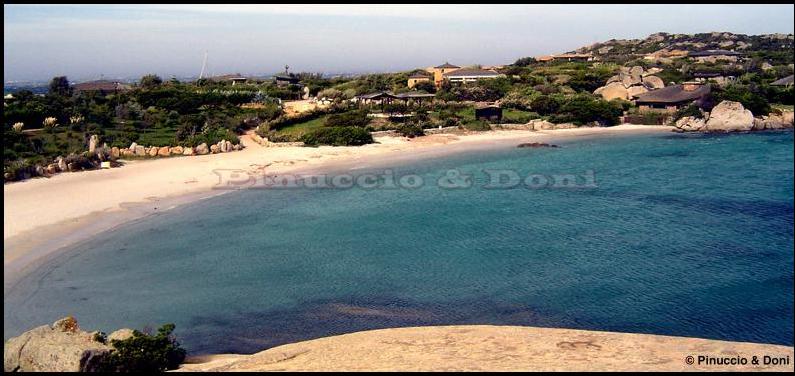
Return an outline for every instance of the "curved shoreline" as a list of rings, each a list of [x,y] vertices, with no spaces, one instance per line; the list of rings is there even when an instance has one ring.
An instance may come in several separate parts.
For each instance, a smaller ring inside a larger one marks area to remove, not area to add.
[[[222,354],[189,358],[178,371],[789,371],[793,371],[793,348],[785,346],[655,335],[531,327],[479,325],[398,328],[364,331],[300,342],[276,347],[251,355]],[[698,356],[748,360],[746,365],[698,364]],[[764,355],[788,359],[788,365],[763,365]],[[688,364],[688,356],[694,356],[694,364]],[[753,355],[757,357],[759,364],[752,364]]]
[[[61,251],[88,240],[100,233],[113,230],[127,223],[183,205],[230,191],[216,188],[219,179],[214,170],[235,169],[256,176],[290,173],[316,173],[390,166],[425,158],[511,146],[522,141],[560,142],[577,138],[610,137],[672,132],[672,126],[625,125],[612,127],[580,128],[547,131],[501,130],[461,135],[441,134],[412,139],[386,136],[375,139],[380,143],[356,147],[263,147],[246,136],[240,138],[246,148],[240,151],[229,153],[135,161],[121,168],[60,174],[50,178],[38,178],[4,185],[4,293],[29,271],[41,265]]]

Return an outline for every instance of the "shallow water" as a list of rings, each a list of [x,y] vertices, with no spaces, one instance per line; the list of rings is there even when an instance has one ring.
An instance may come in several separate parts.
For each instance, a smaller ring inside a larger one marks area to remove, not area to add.
[[[166,322],[176,322],[178,338],[191,353],[250,353],[284,343],[373,328],[441,324],[510,324],[659,334],[793,345],[793,132],[774,132],[734,135],[664,135],[582,139],[561,143],[562,148],[498,148],[391,167],[396,177],[418,173],[427,184],[415,189],[254,189],[226,194],[137,221],[73,248],[28,275],[4,296],[4,338],[71,313],[84,328],[110,331],[120,327],[154,327]],[[593,173],[594,188],[581,176],[578,188],[484,189],[488,176],[483,169],[513,169],[519,176]],[[434,183],[451,168],[472,176],[472,189],[443,189]]]

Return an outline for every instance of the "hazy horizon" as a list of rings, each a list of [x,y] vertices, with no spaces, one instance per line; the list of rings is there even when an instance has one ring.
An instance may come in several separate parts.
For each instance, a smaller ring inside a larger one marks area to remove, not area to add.
[[[657,32],[690,34],[715,31],[749,34],[793,33],[793,4],[779,5],[376,5],[4,5],[4,81],[42,81],[58,75],[66,75],[72,80],[118,77],[137,77],[153,72],[167,78],[172,76],[187,77],[198,76],[206,50],[208,54],[207,75],[229,74],[260,75],[281,71],[288,64],[294,72],[352,73],[398,71],[437,65],[446,61],[460,65],[481,64],[508,64],[521,57],[563,52],[610,39],[638,39]]]

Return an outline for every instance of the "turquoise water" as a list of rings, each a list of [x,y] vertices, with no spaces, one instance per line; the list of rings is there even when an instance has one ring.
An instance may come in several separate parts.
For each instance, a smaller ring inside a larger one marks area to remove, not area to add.
[[[503,148],[454,155],[392,168],[395,175],[420,174],[428,184],[415,189],[254,189],[226,194],[138,221],[76,247],[32,273],[4,295],[4,338],[69,314],[75,315],[84,328],[109,331],[121,327],[153,327],[166,322],[176,322],[178,336],[191,353],[226,352],[250,353],[284,343],[373,328],[444,324],[506,324],[648,333],[793,345],[793,132],[732,135],[656,135],[569,141],[554,149]],[[486,169],[514,169],[519,176],[593,173],[595,186],[575,188],[485,189]],[[450,168],[473,175],[472,189],[444,189],[432,184]]]

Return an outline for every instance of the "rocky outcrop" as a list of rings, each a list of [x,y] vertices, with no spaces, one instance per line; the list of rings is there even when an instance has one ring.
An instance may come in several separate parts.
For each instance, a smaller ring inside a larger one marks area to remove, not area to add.
[[[769,115],[754,119],[753,130],[767,130],[784,129],[793,128],[793,111],[786,111],[781,113],[772,113]]]
[[[532,143],[523,143],[516,146],[519,148],[542,148],[546,147],[553,148],[558,148],[558,146],[553,144],[541,143],[534,142]]]
[[[746,110],[740,102],[726,101],[722,101],[716,106],[712,110],[706,122],[705,131],[714,132],[750,131],[754,125],[754,117],[750,110]]]
[[[792,364],[766,365],[749,361],[747,365],[731,364],[688,364],[685,356],[698,354],[734,357],[737,353],[749,358],[754,354],[793,359],[793,346],[787,346],[644,334],[619,333],[599,331],[509,326],[475,325],[430,326],[373,330],[317,339],[279,346],[251,355],[212,355],[187,359],[179,371],[528,371],[780,371],[792,371]]]
[[[4,346],[4,372],[13,372],[17,371],[28,372],[48,371],[53,372],[88,372],[97,370],[98,364],[113,351],[111,347],[97,340],[98,336],[91,332],[82,331],[74,318],[68,317],[57,321],[51,325],[40,326],[8,340]]]
[[[702,118],[697,118],[692,116],[688,116],[677,120],[674,126],[676,131],[685,132],[690,132],[701,131],[706,125],[706,121]]]
[[[645,70],[640,66],[634,66],[632,67],[622,67],[617,75],[611,77],[607,80],[605,86],[595,89],[594,94],[600,95],[606,100],[620,99],[625,100],[631,100],[638,95],[653,90],[665,87],[664,82],[658,77],[652,74],[658,73],[662,70],[658,68],[652,68]]]

